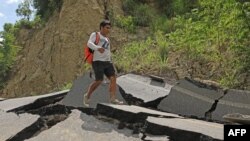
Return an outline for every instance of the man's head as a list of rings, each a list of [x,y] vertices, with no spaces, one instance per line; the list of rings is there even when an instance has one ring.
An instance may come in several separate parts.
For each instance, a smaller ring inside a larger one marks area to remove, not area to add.
[[[100,24],[100,31],[101,29],[101,28],[106,26],[107,25],[111,26],[111,22],[108,20],[103,20]]]
[[[103,20],[100,24],[100,30],[102,34],[106,36],[107,35],[109,34],[111,26],[111,22],[108,20]]]

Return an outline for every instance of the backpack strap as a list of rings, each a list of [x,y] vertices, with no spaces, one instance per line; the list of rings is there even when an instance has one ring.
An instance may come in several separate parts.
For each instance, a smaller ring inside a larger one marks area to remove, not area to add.
[[[87,59],[92,55],[93,55],[94,50],[93,50],[88,47],[84,50],[88,49],[87,50],[91,53],[87,53],[89,54],[85,57],[84,61],[85,63]],[[96,38],[94,44],[97,45],[98,44],[100,40],[100,36],[98,32],[94,32],[96,33]]]
[[[100,40],[100,36],[98,32],[94,32],[96,33],[96,38],[94,44],[97,45],[98,44]]]

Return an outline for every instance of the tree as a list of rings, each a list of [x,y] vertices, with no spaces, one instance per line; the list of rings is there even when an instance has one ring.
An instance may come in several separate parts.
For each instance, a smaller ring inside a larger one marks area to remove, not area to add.
[[[31,13],[32,15],[32,10],[30,8],[32,1],[33,0],[24,0],[23,2],[18,5],[18,9],[16,9],[17,16],[23,16],[24,18],[25,19],[29,21],[30,19]]]
[[[63,3],[63,0],[33,0],[33,6],[36,10],[36,15],[40,15],[41,19],[48,20],[51,15],[52,15],[55,10],[56,10],[60,11]]]
[[[3,87],[5,80],[6,79],[11,68],[14,62],[19,48],[15,44],[15,38],[14,34],[15,30],[14,26],[10,23],[7,23],[3,26],[4,30],[5,31],[0,32],[0,37],[3,38],[2,42],[0,46],[0,82],[0,89]]]

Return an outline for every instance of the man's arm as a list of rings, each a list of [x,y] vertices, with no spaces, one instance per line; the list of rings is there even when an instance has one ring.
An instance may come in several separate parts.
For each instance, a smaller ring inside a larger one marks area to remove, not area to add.
[[[90,36],[90,37],[88,41],[87,46],[91,49],[96,51],[97,50],[100,48],[103,48],[97,45],[95,45],[96,36],[96,32],[93,32]],[[97,34],[98,34],[98,33],[97,32]]]

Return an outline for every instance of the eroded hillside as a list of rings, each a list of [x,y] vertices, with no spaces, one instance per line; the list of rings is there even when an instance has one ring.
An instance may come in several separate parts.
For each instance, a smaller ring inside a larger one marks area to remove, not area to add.
[[[19,33],[17,40],[19,45],[23,48],[20,53],[13,69],[9,80],[3,92],[3,97],[18,97],[26,95],[35,95],[42,94],[61,89],[65,84],[73,82],[77,76],[82,74],[84,71],[81,63],[83,55],[83,44],[86,43],[91,32],[99,30],[99,23],[104,17],[104,1],[100,0],[65,0],[60,12],[55,12],[46,24],[45,27],[33,30],[22,29]],[[128,41],[127,36],[121,29],[116,29],[114,28],[110,36],[112,42],[113,48],[116,48]],[[122,14],[122,0],[110,0],[107,6],[112,9],[115,14]]]

